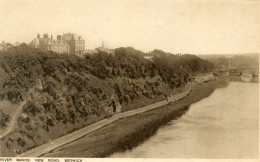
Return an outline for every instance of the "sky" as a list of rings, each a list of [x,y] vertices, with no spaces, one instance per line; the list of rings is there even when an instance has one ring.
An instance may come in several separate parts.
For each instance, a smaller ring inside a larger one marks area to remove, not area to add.
[[[204,0],[110,0],[8,0],[0,0],[0,40],[13,43],[17,41],[28,43],[35,38],[38,33],[43,34],[48,33],[56,38],[56,35],[70,32],[79,34],[86,40],[85,45],[86,49],[93,49],[101,45],[103,39],[109,48],[126,47],[131,46],[139,50],[146,52],[158,49],[168,52],[175,53],[210,54],[260,53],[260,2],[257,0],[217,0],[210,1]]]

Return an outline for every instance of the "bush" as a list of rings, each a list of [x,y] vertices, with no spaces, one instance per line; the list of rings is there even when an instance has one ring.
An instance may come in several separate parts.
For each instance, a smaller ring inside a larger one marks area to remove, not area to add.
[[[8,122],[9,122],[10,118],[10,115],[9,114],[5,114],[1,109],[0,111],[0,127],[6,127]]]
[[[17,140],[18,145],[22,147],[25,147],[26,143],[24,140],[19,137]]]

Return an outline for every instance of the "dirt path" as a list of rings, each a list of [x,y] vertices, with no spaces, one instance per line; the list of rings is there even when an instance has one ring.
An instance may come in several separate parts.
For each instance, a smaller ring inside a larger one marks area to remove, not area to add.
[[[172,97],[168,98],[168,102],[167,100],[165,100],[149,105],[133,110],[113,115],[111,118],[104,119],[100,121],[73,132],[56,139],[52,141],[37,147],[33,149],[19,155],[17,156],[20,157],[38,157],[55,149],[64,145],[72,142],[82,137],[99,129],[105,126],[122,118],[124,118],[130,116],[139,114],[168,104],[171,102],[174,102],[181,99],[186,96],[190,93],[191,87],[189,87],[186,91],[178,94]]]
[[[7,127],[0,136],[0,139],[4,137],[8,134],[12,132],[14,130],[17,119],[22,110],[22,108],[26,102],[27,101],[25,101],[21,103],[19,107],[18,107],[16,111],[12,116],[11,121],[8,125]]]
[[[12,114],[11,122],[8,124],[7,129],[4,130],[3,133],[1,131],[2,135],[1,133],[0,138],[1,139],[10,133],[14,130],[17,119],[19,115],[22,111],[23,106],[25,105],[28,100],[32,100],[32,96],[33,94],[35,98],[36,97],[40,95],[39,93],[34,91],[34,88],[30,88],[27,93],[30,95],[26,100],[19,104],[21,105],[19,106],[14,114]]]

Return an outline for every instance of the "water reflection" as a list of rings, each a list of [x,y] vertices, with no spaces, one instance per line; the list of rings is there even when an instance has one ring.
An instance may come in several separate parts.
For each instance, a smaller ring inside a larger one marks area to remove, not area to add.
[[[142,144],[132,150],[121,153],[115,153],[110,157],[137,157],[186,158],[258,158],[258,154],[259,150],[258,146],[259,142],[258,136],[259,129],[258,125],[259,121],[258,110],[259,112],[258,103],[259,96],[258,91],[259,84],[253,83],[231,82],[228,87],[217,89],[211,96],[200,101],[190,106],[190,108],[180,119],[169,122],[166,126],[159,129],[155,135]]]

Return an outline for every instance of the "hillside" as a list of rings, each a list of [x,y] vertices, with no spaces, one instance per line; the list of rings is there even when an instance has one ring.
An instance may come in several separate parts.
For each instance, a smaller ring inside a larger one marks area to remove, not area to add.
[[[72,55],[58,54],[51,51],[42,51],[38,49],[29,48],[25,43],[20,46],[10,48],[8,51],[0,52],[0,102],[6,102],[13,107],[22,107],[21,113],[18,114],[17,121],[13,130],[4,137],[0,139],[1,149],[0,156],[14,156],[70,132],[97,121],[112,116],[114,107],[127,111],[133,109],[164,99],[164,94],[176,93],[181,90],[189,80],[190,76],[196,73],[208,71],[212,70],[212,64],[197,57],[192,55],[185,55],[179,56],[165,53],[157,50],[152,52],[157,54],[152,61],[143,58],[144,53],[130,47],[126,48],[117,48],[114,55],[101,52],[91,55],[87,55],[83,57]],[[9,112],[7,107],[0,107],[2,117],[0,121],[1,129],[5,129],[12,117],[13,108]]]
[[[228,61],[231,67],[236,67],[236,69],[253,68],[258,68],[259,66],[259,54],[257,53],[253,53],[251,54],[237,54],[215,55],[199,55],[200,58],[207,60],[214,64],[216,62],[220,59],[224,59]]]
[[[259,54],[248,54],[246,55],[237,55],[231,58],[230,61],[231,66],[238,68],[236,69],[251,68],[258,68],[259,66]]]

